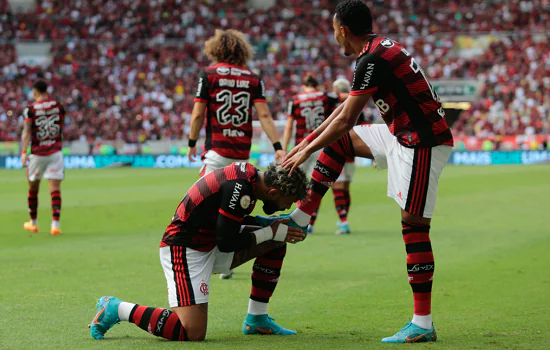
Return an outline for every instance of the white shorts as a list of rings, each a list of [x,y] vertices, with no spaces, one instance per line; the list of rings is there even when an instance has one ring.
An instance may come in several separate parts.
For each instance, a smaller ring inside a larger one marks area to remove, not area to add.
[[[160,248],[160,260],[167,282],[169,306],[173,307],[188,306],[198,304],[207,303],[210,291],[210,278],[212,274],[221,273],[228,274],[233,260],[234,253],[223,253],[219,251],[217,247],[208,252],[202,252],[181,246],[166,246]]]
[[[228,158],[220,155],[214,151],[208,150],[204,156],[203,165],[200,171],[200,175],[201,177],[217,169],[225,167],[230,165],[234,162],[248,162],[248,160]]]
[[[402,146],[390,132],[386,124],[359,125],[353,129],[371,150],[378,169],[388,169],[388,186],[387,195],[398,203],[402,209],[411,214],[431,219],[434,211],[437,197],[438,181],[444,167],[447,163],[453,147],[440,145],[432,148],[423,148],[413,149]]]
[[[318,150],[309,157],[301,166],[301,167],[309,178],[311,178],[314,169],[318,158],[322,150]]]
[[[356,167],[354,162],[346,162],[342,172],[336,181],[337,182],[352,182],[353,176],[355,172],[355,167]]]
[[[64,167],[63,156],[61,151],[48,155],[42,156],[33,154],[29,155],[29,161],[27,168],[28,180],[32,182],[43,178],[47,179],[58,180],[64,180]]]

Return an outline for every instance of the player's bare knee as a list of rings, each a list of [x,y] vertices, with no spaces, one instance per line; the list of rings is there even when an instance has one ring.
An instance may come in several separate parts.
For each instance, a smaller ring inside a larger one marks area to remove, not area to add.
[[[430,218],[426,218],[416,215],[410,213],[404,210],[401,210],[401,217],[402,221],[411,224],[415,224],[430,225],[431,221],[431,219]]]
[[[38,181],[32,181],[34,182],[29,182],[29,190],[35,192],[37,192],[39,189],[40,182]]]
[[[206,327],[190,327],[185,329],[187,337],[185,338],[189,341],[194,341],[199,342],[204,340],[206,336]]]

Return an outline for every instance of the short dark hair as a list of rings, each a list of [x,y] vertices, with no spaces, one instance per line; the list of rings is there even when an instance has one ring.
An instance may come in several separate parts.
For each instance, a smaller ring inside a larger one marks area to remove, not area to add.
[[[307,74],[303,80],[303,85],[306,86],[314,88],[317,88],[319,85],[319,83],[315,77],[311,74]]]
[[[32,87],[40,93],[46,93],[47,91],[48,86],[46,82],[43,80],[37,80],[33,85]]]
[[[267,168],[264,174],[264,183],[269,187],[278,189],[282,194],[284,196],[296,196],[298,200],[302,200],[306,197],[309,187],[309,180],[304,171],[300,168],[294,169],[293,173],[289,177],[289,169],[283,168],[278,162],[272,162]]]
[[[346,0],[337,4],[335,17],[341,24],[347,26],[354,35],[359,36],[371,33],[373,29],[373,23],[372,14],[368,6],[362,0]]]

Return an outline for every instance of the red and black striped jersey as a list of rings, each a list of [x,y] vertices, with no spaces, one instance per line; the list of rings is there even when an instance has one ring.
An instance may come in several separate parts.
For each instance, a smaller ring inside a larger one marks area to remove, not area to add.
[[[368,42],[363,51],[358,57],[353,80],[351,95],[357,95],[372,93],[372,98],[391,132],[403,146],[411,148],[432,147],[439,145],[453,145],[453,137],[445,119],[445,114],[436,92],[430,83],[421,67],[408,51],[397,42],[386,37],[379,37],[374,35]]]
[[[339,102],[339,98],[338,94],[319,91],[313,92],[305,92],[295,95],[289,103],[288,108],[287,117],[296,120],[296,145],[302,141],[312,132],[323,123],[326,118],[328,118]]]
[[[55,100],[50,99],[36,102],[28,106],[23,112],[25,122],[32,121],[31,134],[31,153],[37,155],[49,155],[62,150],[63,131],[65,116],[65,111],[62,105]]]
[[[215,170],[202,177],[192,186],[178,206],[170,224],[169,224],[161,241],[160,247],[172,245],[184,246],[203,252],[212,250],[216,245],[216,230],[219,216],[223,216],[236,225],[225,225],[229,226],[236,226],[237,233],[244,218],[252,212],[256,203],[255,191],[258,175],[258,171],[252,164],[244,163],[233,163],[226,167]],[[228,231],[231,227],[223,227]]]
[[[252,138],[252,107],[255,102],[266,102],[264,95],[264,85],[261,79],[249,70],[243,67],[221,63],[205,68],[200,72],[195,102],[207,102],[206,133],[205,149],[214,151],[222,156],[235,159],[249,159]]]

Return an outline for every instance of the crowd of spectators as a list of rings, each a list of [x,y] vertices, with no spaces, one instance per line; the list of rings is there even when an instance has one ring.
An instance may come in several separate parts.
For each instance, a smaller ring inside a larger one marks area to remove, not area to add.
[[[262,76],[266,85],[266,95],[276,118],[284,119],[287,101],[299,88],[300,79],[307,72],[315,72],[328,90],[333,80],[339,77],[352,78],[354,60],[343,56],[332,38],[331,15],[337,2],[326,0],[303,1],[299,0],[277,1],[277,10],[249,8],[243,0],[212,0],[39,0],[35,10],[23,13],[10,13],[6,0],[0,0],[0,50],[0,140],[17,140],[21,125],[21,112],[31,98],[30,87],[34,79],[41,76],[51,83],[53,95],[67,108],[66,140],[120,140],[131,142],[160,139],[181,139],[185,136],[198,74],[201,67],[210,64],[202,53],[202,45],[216,28],[234,28],[244,31],[257,51],[249,67]],[[463,114],[453,128],[458,134],[484,137],[493,133],[548,132],[550,52],[548,39],[534,40],[529,33],[549,31],[550,0],[434,1],[370,1],[376,21],[375,32],[396,34],[391,36],[402,42],[418,60],[432,79],[468,78],[481,80],[483,84],[482,98]],[[483,55],[469,59],[459,57],[452,50],[457,33],[515,32],[524,32],[520,36],[502,35]],[[17,64],[14,40],[48,41],[53,43],[51,50],[52,62],[48,67],[40,68]]]

